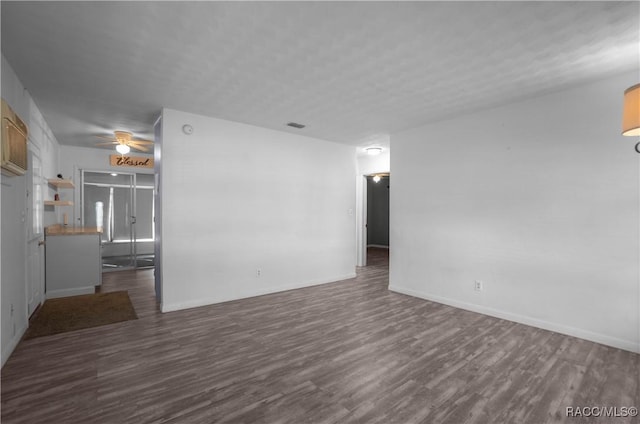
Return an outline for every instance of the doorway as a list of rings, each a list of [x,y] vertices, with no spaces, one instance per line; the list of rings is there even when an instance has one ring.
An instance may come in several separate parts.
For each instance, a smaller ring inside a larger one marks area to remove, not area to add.
[[[389,224],[390,202],[390,176],[387,172],[366,176],[366,218],[365,222],[366,234],[366,265],[381,265],[388,264],[389,256]]]
[[[154,200],[153,196],[154,178],[152,174],[139,174],[122,172],[92,171],[82,170],[81,213],[83,226],[96,227],[101,231],[102,261],[102,272],[116,271],[128,269],[149,268],[154,266],[154,229],[153,225],[154,213]]]

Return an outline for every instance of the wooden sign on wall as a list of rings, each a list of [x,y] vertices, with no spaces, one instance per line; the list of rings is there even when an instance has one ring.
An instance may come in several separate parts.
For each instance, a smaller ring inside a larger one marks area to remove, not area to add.
[[[110,165],[116,167],[124,167],[147,168],[154,168],[154,159],[150,157],[140,157],[114,154],[110,156]]]

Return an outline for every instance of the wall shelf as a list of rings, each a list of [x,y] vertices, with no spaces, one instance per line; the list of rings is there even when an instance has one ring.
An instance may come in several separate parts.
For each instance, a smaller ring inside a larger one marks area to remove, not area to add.
[[[61,201],[49,200],[45,200],[44,203],[45,206],[73,206],[73,202],[71,201]]]
[[[48,179],[48,183],[53,186],[57,188],[69,188],[67,189],[75,188],[73,181],[66,179]]]

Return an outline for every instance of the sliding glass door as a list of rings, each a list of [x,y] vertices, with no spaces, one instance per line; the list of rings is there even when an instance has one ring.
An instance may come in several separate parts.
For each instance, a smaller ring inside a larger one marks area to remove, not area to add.
[[[82,171],[82,209],[83,227],[98,227],[101,232],[103,271],[107,271],[134,268],[136,264],[136,246],[134,242],[136,238],[136,215],[135,174],[127,173],[115,173]]]
[[[81,209],[82,222],[85,227],[98,227],[101,231],[103,271],[154,267],[154,262],[154,179],[154,174],[138,174],[122,172],[114,173],[102,171],[84,171],[82,173]]]
[[[155,241],[154,214],[155,205],[154,202],[154,192],[155,178],[153,174],[135,174],[135,191],[136,219],[134,241],[136,255],[135,262],[137,268],[146,268],[154,266],[154,239]]]

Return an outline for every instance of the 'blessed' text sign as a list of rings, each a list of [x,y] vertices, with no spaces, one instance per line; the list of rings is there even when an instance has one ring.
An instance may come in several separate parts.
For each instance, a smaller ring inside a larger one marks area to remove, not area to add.
[[[153,158],[147,157],[141,157],[122,155],[115,155],[110,155],[110,162],[111,166],[120,167],[152,168],[154,167],[154,162]]]

